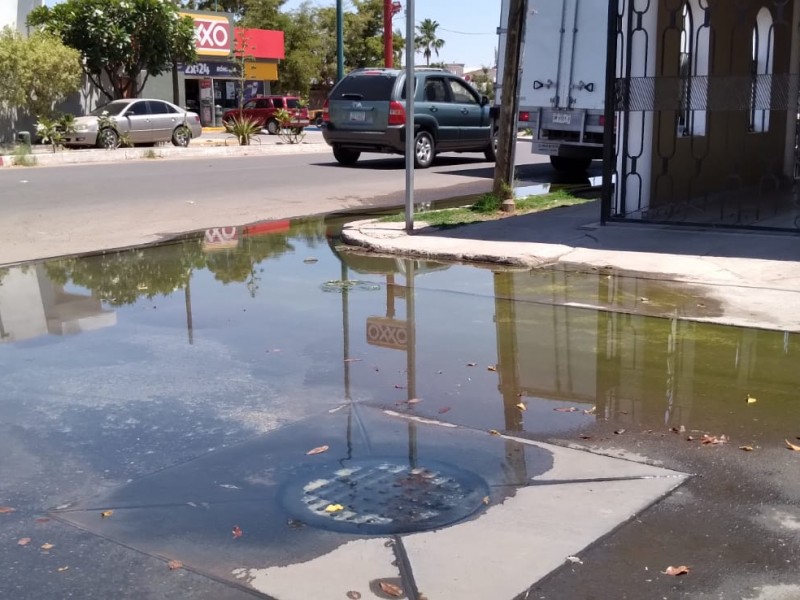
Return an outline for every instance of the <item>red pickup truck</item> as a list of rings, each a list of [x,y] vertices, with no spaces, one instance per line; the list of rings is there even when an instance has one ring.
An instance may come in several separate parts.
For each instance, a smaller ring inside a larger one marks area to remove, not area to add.
[[[277,134],[280,128],[279,123],[275,117],[275,112],[281,109],[287,110],[292,116],[290,127],[294,129],[302,129],[309,125],[309,117],[307,108],[303,106],[300,98],[295,96],[287,96],[271,95],[269,96],[257,96],[245,102],[242,111],[243,117],[255,120],[272,135]],[[239,108],[226,110],[223,116],[223,123],[239,117]]]

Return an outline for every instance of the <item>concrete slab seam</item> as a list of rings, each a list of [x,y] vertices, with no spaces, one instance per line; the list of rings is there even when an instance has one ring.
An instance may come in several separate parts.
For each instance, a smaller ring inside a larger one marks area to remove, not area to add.
[[[393,538],[393,551],[397,561],[397,565],[403,585],[403,590],[408,598],[412,599],[416,599],[420,597],[420,593],[414,577],[413,570],[410,559],[403,543],[402,536],[396,534]]]

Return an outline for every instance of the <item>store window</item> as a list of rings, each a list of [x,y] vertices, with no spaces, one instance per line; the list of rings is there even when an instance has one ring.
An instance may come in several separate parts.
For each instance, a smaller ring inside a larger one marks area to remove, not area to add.
[[[771,13],[766,7],[762,7],[757,14],[756,22],[752,32],[752,67],[751,108],[749,118],[749,130],[755,133],[768,132],[770,123],[770,112],[769,107],[771,103],[774,41],[774,25]]]

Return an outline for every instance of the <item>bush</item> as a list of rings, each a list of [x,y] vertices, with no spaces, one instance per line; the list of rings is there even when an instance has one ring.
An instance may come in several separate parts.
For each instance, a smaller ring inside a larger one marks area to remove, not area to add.
[[[251,141],[261,132],[262,127],[256,120],[245,117],[234,117],[225,122],[225,126],[226,132],[236,137],[239,144],[243,146],[250,145]]]

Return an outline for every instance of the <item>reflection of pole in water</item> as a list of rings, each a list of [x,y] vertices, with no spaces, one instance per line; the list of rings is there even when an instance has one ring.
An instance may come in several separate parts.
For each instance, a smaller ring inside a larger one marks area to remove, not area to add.
[[[353,451],[352,439],[353,411],[350,387],[350,373],[349,348],[350,344],[349,335],[349,292],[347,284],[349,274],[346,264],[342,261],[341,266],[342,296],[342,326],[344,382],[344,393],[346,401],[351,404],[348,411],[346,432],[347,452],[347,456],[346,461],[352,459]]]
[[[415,364],[416,360],[415,345],[416,340],[415,335],[416,330],[415,323],[415,289],[414,285],[415,269],[415,261],[406,259],[405,263],[406,271],[406,313],[407,345],[406,349],[407,359],[407,399],[410,400],[416,397],[416,377]],[[412,468],[417,467],[417,430],[415,422],[409,421],[408,425],[409,439],[409,463]]]
[[[188,341],[191,346],[193,343],[193,319],[191,301],[191,293],[190,289],[191,273],[184,289],[185,301],[185,307],[187,323],[187,329]]]

